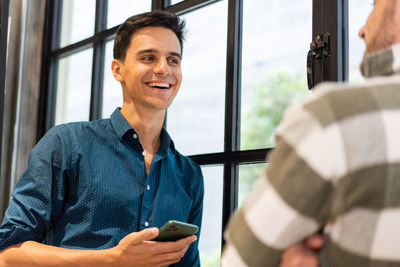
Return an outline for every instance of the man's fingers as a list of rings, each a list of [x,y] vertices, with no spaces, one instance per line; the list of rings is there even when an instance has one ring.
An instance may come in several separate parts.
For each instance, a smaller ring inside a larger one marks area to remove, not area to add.
[[[305,242],[307,247],[312,250],[320,250],[323,245],[323,237],[319,234],[314,234],[307,238]]]
[[[297,244],[290,247],[285,251],[284,252],[281,257],[282,261],[284,262],[293,258],[297,256],[295,255],[299,255],[303,253],[302,251],[303,249],[301,244]]]
[[[150,245],[146,248],[153,253],[154,260],[155,260],[154,264],[158,266],[167,266],[179,262],[184,256],[187,250],[191,243],[197,240],[197,237],[193,235],[176,241],[170,242],[159,242],[155,241],[142,243],[145,244]]]
[[[305,245],[298,244],[291,247],[284,252],[281,259],[281,263],[278,267],[317,267],[318,265],[318,257],[316,253],[309,249],[305,247]]]
[[[186,251],[190,244],[196,241],[197,240],[197,236],[193,235],[179,240],[173,243],[174,249],[175,247],[175,252],[178,252],[183,250],[184,249]]]
[[[159,255],[160,262],[163,264],[169,265],[180,261],[184,256],[189,246],[189,245],[182,248],[182,249],[176,252],[172,252],[166,253]]]
[[[156,242],[159,243],[151,248],[154,252],[158,254],[173,253],[178,253],[184,249],[186,250],[192,242],[196,241],[197,237],[194,235],[178,240],[179,241],[167,242]]]
[[[179,244],[182,244],[184,246],[189,246],[189,245],[197,240],[197,236],[193,235],[179,240],[177,241],[175,241]]]
[[[143,242],[144,241],[150,240],[158,236],[159,232],[159,229],[157,228],[147,228],[149,229],[145,229],[139,232],[132,233],[128,235],[131,245],[137,245]]]
[[[119,245],[112,249],[121,260],[121,262],[134,262],[139,266],[167,266],[179,262],[184,256],[191,243],[197,240],[197,236],[193,235],[174,242],[164,242],[150,241],[159,235],[159,228],[150,228],[141,231],[132,233],[128,235],[120,241]]]

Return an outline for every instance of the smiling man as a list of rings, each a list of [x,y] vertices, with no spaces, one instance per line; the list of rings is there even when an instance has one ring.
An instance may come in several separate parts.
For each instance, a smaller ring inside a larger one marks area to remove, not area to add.
[[[171,104],[179,89],[182,80],[181,65],[184,22],[172,14],[159,11],[129,17],[119,28],[115,36],[112,70],[114,76],[121,84],[123,92],[123,104],[121,109],[117,108],[109,119],[87,122],[77,122],[56,126],[43,137],[31,152],[28,167],[13,190],[12,199],[0,229],[0,266],[179,266],[199,266],[198,234],[173,242],[161,242],[149,241],[158,235],[158,228],[169,220],[179,220],[201,226],[203,195],[203,178],[199,166],[178,152],[163,125],[166,110]]]

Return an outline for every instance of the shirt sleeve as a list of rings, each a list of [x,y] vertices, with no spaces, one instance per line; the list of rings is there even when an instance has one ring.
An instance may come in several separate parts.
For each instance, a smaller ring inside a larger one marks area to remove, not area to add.
[[[204,187],[203,176],[200,167],[196,165],[194,175],[193,174],[194,179],[193,180],[198,182],[192,184],[193,189],[192,191],[194,195],[194,199],[190,214],[187,222],[198,226],[199,230],[196,234],[197,240],[190,245],[185,255],[181,261],[171,266],[177,267],[183,266],[181,267],[187,266],[200,267],[200,259],[198,246],[199,244],[201,228],[202,218],[203,205]]]
[[[51,229],[54,222],[62,209],[65,191],[66,175],[66,161],[71,160],[71,150],[66,148],[71,148],[70,144],[65,144],[65,140],[62,139],[60,133],[60,126],[50,130],[39,142],[32,150],[29,155],[28,164],[27,168],[16,184],[12,192],[12,199],[9,206],[6,211],[4,219],[0,228],[0,251],[12,245],[20,243],[29,240],[41,242],[45,239],[46,235]]]
[[[222,266],[278,266],[282,252],[290,246],[297,243],[317,230],[327,221],[330,209],[333,186],[329,179],[331,175],[329,167],[325,165],[327,151],[332,151],[333,140],[337,139],[332,131],[327,132],[303,105],[298,105],[288,110],[276,132],[276,147],[268,158],[268,166],[264,175],[256,183],[253,190],[246,199],[244,206],[234,214],[225,233],[226,244],[222,259]],[[328,138],[331,142],[327,142]]]

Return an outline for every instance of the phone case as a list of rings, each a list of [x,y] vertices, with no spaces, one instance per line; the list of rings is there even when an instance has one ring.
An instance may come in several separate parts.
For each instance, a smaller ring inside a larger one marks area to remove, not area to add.
[[[157,241],[175,241],[197,233],[198,229],[198,226],[191,224],[178,221],[170,220],[160,228],[160,231],[159,236],[152,240]]]

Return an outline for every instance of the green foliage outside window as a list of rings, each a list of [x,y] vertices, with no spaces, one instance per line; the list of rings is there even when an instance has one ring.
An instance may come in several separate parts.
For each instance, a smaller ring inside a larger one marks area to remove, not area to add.
[[[201,266],[204,267],[219,267],[220,265],[221,250],[220,247],[218,247],[213,250],[207,253],[205,252],[200,252],[200,258]]]
[[[275,129],[281,121],[287,107],[303,99],[310,94],[308,89],[305,75],[303,73],[294,75],[282,71],[273,74],[266,77],[265,81],[257,85],[251,89],[247,106],[248,110],[243,110],[241,124],[241,150],[263,148],[272,148],[274,144]],[[261,164],[243,165],[239,167],[239,207],[242,203],[244,198],[252,188],[255,180],[261,176],[265,168],[266,164]]]
[[[304,74],[293,75],[286,72],[281,71],[266,77],[264,82],[257,85],[250,89],[249,102],[245,104],[249,108],[242,111],[241,126],[241,150],[264,148],[272,148],[274,145],[274,135],[276,127],[280,122],[287,107],[297,102],[310,94],[307,88],[306,78]],[[254,181],[261,175],[265,168],[266,163],[259,164],[243,165],[239,166],[239,207],[242,203],[244,198],[252,188]],[[200,255],[202,267],[220,267],[220,255],[221,251],[219,247],[207,253],[202,251]]]
[[[265,81],[257,85],[250,90],[249,100],[246,104],[247,110],[243,111],[242,119],[241,145],[241,150],[260,148],[269,148],[274,146],[274,135],[275,129],[282,119],[284,112],[288,106],[293,104],[306,97],[309,93],[307,86],[305,74],[292,75],[286,72],[281,71],[266,77]]]

